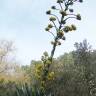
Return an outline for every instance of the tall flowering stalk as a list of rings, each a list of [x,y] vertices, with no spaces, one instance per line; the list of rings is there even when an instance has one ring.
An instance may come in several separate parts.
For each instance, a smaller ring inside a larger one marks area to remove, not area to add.
[[[50,23],[48,25],[45,29],[47,32],[51,33],[53,37],[53,41],[51,41],[51,43],[53,47],[50,55],[49,56],[47,52],[44,52],[44,53],[41,59],[43,63],[42,68],[41,67],[42,71],[41,77],[42,85],[45,86],[45,82],[49,79],[49,80],[53,79],[54,73],[55,72],[50,72],[50,67],[52,63],[54,55],[56,48],[56,47],[61,45],[61,42],[59,41],[67,39],[65,38],[65,34],[76,30],[76,26],[73,24],[68,25],[67,22],[68,20],[72,19],[81,20],[81,15],[79,14],[75,14],[73,9],[72,6],[75,5],[73,4],[78,2],[81,3],[84,1],[80,0],[57,0],[57,4],[59,5],[58,7],[53,5],[50,10],[46,11],[46,14],[49,15],[49,19]],[[59,13],[59,15],[53,14],[55,13]],[[52,12],[55,11],[54,13]],[[54,31],[56,32],[53,32]]]

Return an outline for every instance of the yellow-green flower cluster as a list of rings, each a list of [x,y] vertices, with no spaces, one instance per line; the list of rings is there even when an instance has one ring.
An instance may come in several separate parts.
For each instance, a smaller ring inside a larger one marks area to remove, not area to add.
[[[67,15],[65,10],[60,10],[60,14],[62,14],[62,16],[66,16]]]
[[[35,74],[36,78],[41,79],[41,76],[43,68],[43,64],[37,64],[35,67]]]
[[[54,27],[53,26],[51,23],[49,24],[48,25],[45,29],[45,31],[50,31],[50,29]]]
[[[63,0],[57,0],[57,3],[63,3]]]
[[[61,42],[59,41],[58,40],[57,45],[61,45]]]
[[[48,80],[54,80],[55,74],[54,72],[49,72],[48,77],[47,76]]]
[[[48,28],[52,28],[54,26],[52,24],[48,24]]]
[[[44,56],[48,56],[48,53],[46,51],[42,54],[44,54]]]
[[[60,38],[62,38],[63,34],[64,36],[64,31],[63,30],[59,30],[57,33],[57,36]]]
[[[76,30],[76,26],[72,24],[71,26],[72,30]]]
[[[51,21],[56,21],[56,18],[53,16],[52,16],[48,19]]]
[[[57,42],[51,41],[51,44],[54,45],[55,44],[57,46],[62,44],[60,43],[62,42],[58,41]]]
[[[70,31],[71,31],[71,27],[69,26],[65,26],[64,30],[63,28],[64,32],[66,32],[66,33]]]
[[[81,15],[79,14],[77,14],[76,17],[77,20],[81,20]]]
[[[51,28],[47,27],[46,26],[45,31],[49,31],[50,29]]]
[[[67,32],[76,30],[76,26],[72,24],[71,26],[65,26],[63,30],[65,31],[63,32],[66,32],[67,34]]]

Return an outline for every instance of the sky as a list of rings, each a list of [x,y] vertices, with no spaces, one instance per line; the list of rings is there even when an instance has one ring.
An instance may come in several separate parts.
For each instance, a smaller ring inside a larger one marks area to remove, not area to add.
[[[54,4],[56,4],[56,0],[0,0],[0,40],[6,40],[13,41],[16,48],[16,53],[15,53],[17,61],[18,61],[22,64],[27,65],[25,64],[30,64],[31,60],[39,60],[42,55],[44,51],[48,51],[50,54],[52,47],[50,43],[51,39],[52,41],[52,36],[44,30],[48,23],[48,16],[44,13]],[[74,43],[77,42],[84,41],[82,40],[87,39],[90,44],[92,45],[93,49],[96,49],[96,27],[95,28],[96,22],[96,10],[95,12],[96,6],[96,0],[83,0],[85,1],[81,4],[76,4],[74,8],[75,10],[75,12],[80,13],[82,17],[82,20],[80,21],[73,21],[77,26],[77,30],[78,31],[67,34],[66,35],[66,41],[62,42],[62,46],[58,47],[56,50],[55,57],[57,57],[63,54],[66,52],[72,51],[74,48]]]

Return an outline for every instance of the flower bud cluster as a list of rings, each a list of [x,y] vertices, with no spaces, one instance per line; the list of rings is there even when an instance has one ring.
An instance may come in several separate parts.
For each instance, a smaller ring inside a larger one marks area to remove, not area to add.
[[[53,36],[59,39],[56,41],[55,40],[50,43],[53,45],[57,45],[55,46],[60,45],[61,45],[61,42],[56,42],[60,40],[60,39],[65,40],[66,39],[64,33],[69,33],[67,32],[75,31],[76,30],[76,26],[72,24],[73,25],[67,26],[65,26],[65,25],[68,19],[69,21],[70,18],[74,18],[78,20],[81,20],[81,15],[79,14],[76,15],[72,13],[75,11],[71,8],[69,8],[69,6],[75,4],[73,3],[77,1],[81,3],[82,2],[84,1],[82,0],[57,0],[57,2],[60,6],[60,9],[57,9],[59,10],[59,14],[61,14],[61,19],[57,16],[54,14],[53,14],[51,10],[49,10],[45,13],[48,15],[53,15],[51,16],[50,16],[49,21],[51,21],[50,25],[49,23],[48,25],[45,29],[45,30],[50,32],[50,34],[51,32]],[[56,35],[54,35],[55,33],[53,33],[49,30],[54,27],[56,29]],[[56,5],[55,7],[54,5],[50,7],[52,8],[50,9],[57,10]],[[58,22],[60,26],[58,27],[57,28],[57,23],[54,21],[58,21]],[[63,8],[63,4],[61,3],[65,3],[66,7],[65,5],[65,8]],[[68,13],[69,12],[71,13]],[[54,24],[51,24],[52,23]]]
[[[64,35],[64,31],[62,30],[58,30],[57,34],[58,38],[60,38],[61,39]]]
[[[48,19],[51,21],[55,21],[57,19],[53,16],[52,16]]]
[[[51,10],[49,10],[45,12],[47,13],[45,14],[50,15],[51,14]]]
[[[61,10],[60,9],[60,13],[62,16],[66,16],[67,15],[66,12],[67,11]]]
[[[50,31],[50,29],[54,27],[53,26],[51,23],[49,24],[48,25],[45,29],[45,31]]]
[[[78,1],[82,3],[83,1],[84,0],[80,0]]]
[[[57,0],[57,3],[63,3],[64,0]]]
[[[51,41],[51,44],[54,45],[55,43],[56,46],[61,45],[61,42],[58,40],[57,42]]]
[[[81,20],[81,15],[79,14],[77,14],[76,17],[77,20]]]
[[[65,26],[63,29],[65,33],[68,33],[70,31],[75,31],[76,30],[76,26],[72,24],[71,26]]]
[[[49,72],[47,77],[49,81],[50,80],[54,80],[55,74],[54,72]]]
[[[56,6],[52,6],[51,9],[56,9]]]

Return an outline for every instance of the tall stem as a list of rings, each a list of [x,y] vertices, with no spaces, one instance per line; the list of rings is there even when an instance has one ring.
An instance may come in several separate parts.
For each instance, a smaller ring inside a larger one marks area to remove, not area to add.
[[[58,37],[56,35],[54,46],[53,44],[53,48],[51,52],[51,57],[50,55],[51,63],[56,49],[56,43],[58,39]]]

